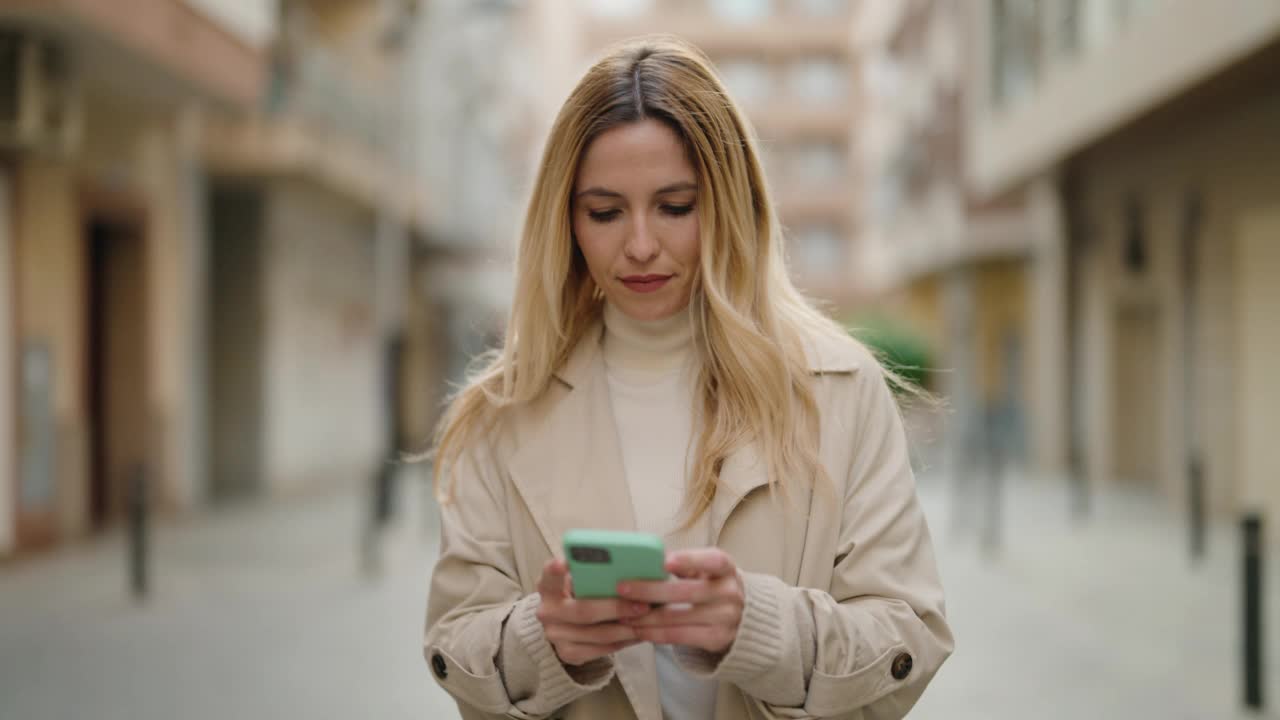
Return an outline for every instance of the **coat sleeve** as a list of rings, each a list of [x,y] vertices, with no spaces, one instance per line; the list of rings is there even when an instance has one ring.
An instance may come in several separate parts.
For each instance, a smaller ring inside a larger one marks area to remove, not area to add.
[[[441,551],[431,577],[423,652],[438,683],[451,694],[470,718],[477,712],[490,716],[535,720],[546,717],[580,696],[606,686],[613,677],[613,662],[607,658],[569,669],[559,661],[536,616],[540,596],[523,592],[513,556],[503,481],[492,452],[487,447],[463,455],[456,466],[455,498],[441,509]]]
[[[927,525],[916,495],[903,425],[895,401],[876,363],[856,371],[855,451],[843,499],[844,507],[830,591],[793,587],[770,575],[744,573],[745,606],[737,638],[726,655],[717,661],[694,654],[682,655],[689,669],[708,673],[735,684],[763,704],[770,715],[788,718],[837,717],[861,720],[891,720],[905,717],[953,648],[953,638],[945,617],[944,600]]]

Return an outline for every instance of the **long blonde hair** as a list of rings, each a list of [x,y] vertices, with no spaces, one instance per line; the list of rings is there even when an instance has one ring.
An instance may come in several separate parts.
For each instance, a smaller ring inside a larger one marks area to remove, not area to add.
[[[813,307],[792,284],[786,270],[781,230],[770,199],[753,132],[705,56],[694,46],[668,36],[651,36],[626,42],[613,48],[586,73],[561,108],[550,133],[530,199],[516,260],[516,286],[504,344],[453,398],[437,429],[435,475],[438,498],[448,503],[454,484],[449,471],[463,451],[490,429],[504,409],[532,402],[546,390],[553,376],[601,314],[602,302],[571,232],[571,203],[578,165],[591,141],[611,127],[648,119],[664,122],[681,138],[698,177],[698,208],[701,237],[700,278],[691,298],[698,331],[696,346],[702,362],[694,393],[701,423],[685,507],[687,524],[705,513],[715,496],[720,467],[732,451],[754,440],[766,464],[771,487],[784,491],[823,476],[818,459],[818,412],[803,344],[818,335],[849,337],[842,329]]]

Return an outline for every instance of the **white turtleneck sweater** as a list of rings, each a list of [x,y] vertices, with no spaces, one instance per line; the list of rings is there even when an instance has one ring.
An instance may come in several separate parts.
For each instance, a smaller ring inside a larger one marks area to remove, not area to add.
[[[693,384],[695,377],[692,318],[688,309],[662,320],[650,322],[636,321],[610,305],[605,305],[603,353],[624,469],[639,530],[663,536],[668,549],[708,545],[710,540],[706,521],[677,534],[694,441],[693,420]],[[717,681],[689,674],[679,665],[670,646],[659,645],[655,646],[662,711],[665,720],[709,720],[714,714]]]

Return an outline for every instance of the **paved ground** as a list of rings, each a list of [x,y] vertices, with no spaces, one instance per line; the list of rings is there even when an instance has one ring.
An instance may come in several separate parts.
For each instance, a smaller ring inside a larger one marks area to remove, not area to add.
[[[127,720],[259,718],[445,718],[455,716],[453,703],[431,682],[420,648],[426,585],[435,541],[424,542],[421,526],[413,517],[389,540],[383,578],[373,583],[359,573],[360,509],[350,494],[332,494],[275,506],[230,511],[158,532],[157,591],[148,606],[136,607],[124,599],[120,540],[116,539],[0,572],[0,718],[7,720]]]
[[[922,490],[939,547],[949,612],[958,637],[958,648],[911,717],[923,719],[1066,718],[1221,720],[1226,718],[1273,717],[1240,712],[1238,545],[1232,527],[1213,527],[1206,561],[1196,566],[1189,561],[1185,528],[1176,517],[1143,497],[1116,493],[1098,499],[1088,521],[1073,520],[1064,484],[1022,481],[1007,489],[1002,544],[997,554],[983,551],[971,532],[958,531],[946,497],[952,494],[940,478]],[[1269,588],[1270,618],[1280,617],[1273,581]],[[1280,699],[1280,684],[1272,671],[1267,696]],[[1267,647],[1280,647],[1273,622]],[[1267,570],[1275,579],[1275,562]]]
[[[452,705],[430,680],[419,647],[425,591],[436,536],[430,511],[413,512],[388,537],[382,578],[372,582],[359,573],[359,506],[348,492],[215,513],[157,532],[157,589],[152,602],[140,608],[125,600],[120,539],[114,538],[0,569],[0,719],[9,720],[220,718],[456,718]],[[1072,522],[1061,484],[1012,482],[1006,505],[1003,548],[995,557],[979,552],[972,533],[956,526],[945,479],[925,479],[921,489],[933,526],[960,647],[911,717],[923,720],[1134,718],[1214,720],[1248,716],[1237,712],[1237,545],[1230,527],[1214,528],[1208,561],[1194,570],[1186,559],[1185,540],[1176,519],[1140,498],[1114,494],[1100,500],[1089,523]],[[1280,623],[1272,623],[1269,648],[1280,647]],[[1269,698],[1280,699],[1280,684],[1272,671]],[[429,506],[412,496],[406,506],[417,511]]]

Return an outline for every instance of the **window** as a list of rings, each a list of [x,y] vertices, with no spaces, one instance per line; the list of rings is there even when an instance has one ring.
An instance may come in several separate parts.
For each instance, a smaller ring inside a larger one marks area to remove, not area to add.
[[[790,169],[796,178],[805,181],[827,181],[837,179],[844,175],[847,167],[847,159],[840,144],[835,142],[812,141],[800,143],[795,146],[792,152]]]
[[[1127,200],[1125,206],[1124,253],[1123,263],[1127,271],[1135,275],[1140,275],[1145,272],[1149,264],[1145,215],[1143,207],[1139,199],[1135,196],[1130,196]]]
[[[798,15],[820,18],[836,18],[846,16],[849,11],[849,0],[792,0],[792,4]]]
[[[801,274],[813,278],[830,278],[842,274],[844,270],[845,243],[841,234],[835,227],[827,225],[813,225],[798,229],[793,235],[793,249],[791,255],[794,262],[794,269]]]
[[[785,147],[766,139],[759,139],[757,146],[760,161],[767,176],[771,179],[782,177],[786,173],[785,160]]]
[[[751,59],[737,59],[727,61],[719,64],[720,75],[729,93],[736,101],[745,105],[753,105],[765,102],[774,94],[773,79],[770,67],[766,63]]]
[[[789,68],[787,82],[790,94],[797,98],[808,100],[833,101],[842,99],[847,95],[850,76],[849,66],[835,59],[815,58],[796,62]]]
[[[995,0],[992,10],[993,33],[992,82],[993,99],[998,106],[1014,101],[1030,92],[1039,76],[1042,40],[1041,4],[1036,0]]]
[[[729,22],[748,22],[764,20],[773,14],[772,0],[709,0],[709,6],[714,15]]]
[[[1092,48],[1104,45],[1113,35],[1117,26],[1116,5],[1114,0],[1081,0],[1080,17],[1080,46],[1085,49]]]
[[[652,8],[652,0],[584,0],[585,5],[591,13],[600,17],[615,19],[633,18]]]
[[[1048,6],[1047,25],[1048,37],[1055,59],[1074,56],[1081,48],[1083,29],[1083,21],[1081,0],[1063,0],[1059,3]]]

